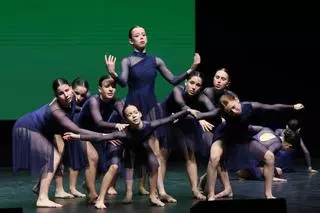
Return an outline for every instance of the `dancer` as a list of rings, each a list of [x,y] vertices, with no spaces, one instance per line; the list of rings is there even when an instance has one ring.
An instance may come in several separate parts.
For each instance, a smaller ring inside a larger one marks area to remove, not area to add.
[[[126,105],[123,109],[123,114],[125,118],[130,126],[123,131],[119,132],[115,132],[107,134],[102,134],[98,137],[85,134],[75,134],[71,132],[64,133],[64,139],[69,140],[72,138],[75,138],[83,140],[105,140],[120,139],[124,141],[124,145],[128,147],[135,155],[136,160],[141,164],[146,164],[149,174],[150,193],[149,198],[152,204],[158,206],[164,206],[164,203],[159,200],[157,194],[157,180],[159,163],[154,153],[149,145],[148,140],[151,134],[161,125],[171,122],[180,117],[185,116],[191,111],[185,110],[177,113],[169,117],[158,120],[155,120],[150,122],[141,120],[143,114],[133,105]],[[101,192],[99,196],[95,205],[98,208],[106,208],[104,201],[106,191],[110,184],[112,180],[110,179],[105,179],[101,187]],[[125,162],[127,167],[133,168],[133,159]]]
[[[86,133],[98,136],[101,134],[84,129],[79,128],[72,120],[75,110],[75,100],[72,89],[69,84],[68,81],[62,78],[58,78],[53,81],[52,86],[55,96],[52,102],[41,107],[35,111],[28,113],[21,117],[15,122],[12,133],[13,141],[13,168],[14,172],[21,170],[29,170],[31,174],[39,178],[39,193],[36,205],[38,207],[62,207],[62,205],[52,201],[49,199],[48,194],[50,184],[56,172],[59,172],[58,167],[60,163],[62,154],[58,150],[57,146],[54,142],[54,136],[59,135],[67,131],[72,131],[78,133]]]
[[[126,104],[132,104],[138,107],[142,114],[143,118],[150,121],[161,117],[161,110],[159,109],[155,91],[155,81],[158,70],[163,78],[173,85],[177,85],[196,69],[200,63],[200,56],[196,53],[194,56],[194,60],[191,66],[187,71],[176,77],[171,72],[167,67],[165,63],[161,58],[154,56],[149,56],[146,51],[148,40],[146,32],[144,28],[140,26],[134,26],[129,29],[129,43],[133,46],[133,51],[131,55],[122,59],[121,64],[121,73],[119,77],[115,70],[115,65],[116,59],[113,55],[105,56],[105,60],[108,71],[116,80],[119,85],[123,87],[128,86],[128,93],[125,99]],[[162,167],[159,157],[159,141],[156,139],[159,137],[159,133],[155,132],[150,139],[150,145],[156,154],[160,163],[159,172]],[[163,179],[160,171],[158,185],[159,191],[166,193],[163,187]],[[130,198],[132,191],[132,187],[129,182],[126,186],[130,187],[126,189],[127,197]],[[174,202],[171,198],[168,202]]]

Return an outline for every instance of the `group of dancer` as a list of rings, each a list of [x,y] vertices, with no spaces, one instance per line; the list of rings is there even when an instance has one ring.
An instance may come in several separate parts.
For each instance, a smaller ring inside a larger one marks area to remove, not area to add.
[[[236,173],[243,178],[248,177],[247,173],[254,170],[256,176],[264,180],[264,198],[273,198],[272,185],[275,170],[281,177],[280,170],[275,169],[276,155],[283,150],[287,151],[300,144],[307,154],[308,152],[300,137],[298,124],[293,124],[286,129],[277,133],[269,128],[250,125],[253,117],[256,113],[280,112],[285,111],[294,112],[304,108],[303,104],[288,105],[284,104],[264,104],[256,102],[242,102],[237,95],[229,90],[230,78],[228,71],[224,68],[217,70],[213,78],[213,87],[203,89],[203,79],[197,68],[201,61],[200,55],[196,53],[190,68],[178,76],[174,76],[161,58],[146,53],[147,37],[144,27],[134,25],[129,31],[129,42],[133,48],[133,53],[121,60],[121,72],[116,72],[116,56],[105,55],[107,74],[99,77],[97,94],[90,94],[88,81],[79,78],[74,80],[71,85],[65,78],[56,78],[51,85],[55,96],[51,102],[19,118],[13,128],[13,171],[28,170],[38,179],[33,190],[37,195],[36,207],[63,207],[49,199],[49,187],[54,178],[56,183],[55,198],[89,197],[87,202],[100,209],[106,208],[105,199],[108,194],[117,194],[115,186],[120,173],[124,174],[125,184],[125,195],[123,203],[131,203],[133,199],[133,183],[135,178],[139,178],[139,193],[148,195],[151,204],[162,207],[167,203],[178,201],[166,191],[164,183],[167,161],[172,150],[179,150],[184,154],[186,168],[193,196],[197,199],[210,201],[225,196],[233,196],[228,170],[231,161],[235,156],[232,150],[241,145],[247,151],[242,154],[247,156],[251,163],[247,168],[242,168]],[[155,82],[158,72],[168,82],[174,86],[172,91],[162,103],[157,100],[155,92]],[[201,184],[198,184],[198,156],[205,157],[207,166],[207,172],[201,179]],[[84,186],[87,191],[87,195],[77,190],[77,179],[81,170],[84,170]],[[128,88],[128,93],[123,101],[116,97],[117,85]],[[65,172],[65,167],[69,169],[69,193],[64,190],[62,178]],[[216,194],[215,184],[218,176],[221,180],[224,188],[222,192]],[[98,194],[96,187],[96,180],[99,173],[103,176]],[[308,168],[310,172],[317,172],[311,168],[310,154],[308,156]],[[144,187],[148,176],[149,191]],[[184,86],[180,85],[184,81]]]

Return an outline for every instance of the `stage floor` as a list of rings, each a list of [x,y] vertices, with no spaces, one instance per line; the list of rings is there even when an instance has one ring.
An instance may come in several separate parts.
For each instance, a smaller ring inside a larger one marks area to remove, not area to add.
[[[64,205],[62,209],[39,208],[35,208],[35,201],[36,197],[31,190],[35,182],[28,173],[24,172],[17,174],[12,174],[11,168],[0,168],[0,208],[7,208],[22,207],[24,213],[34,212],[41,213],[53,213],[57,212],[62,213],[66,212],[73,213],[105,211],[95,209],[94,206],[88,205],[85,198],[67,199],[55,199],[56,202]],[[109,213],[119,212],[124,213],[134,212],[145,213],[188,213],[197,200],[193,200],[190,187],[183,163],[177,164],[170,165],[168,170],[166,182],[165,183],[167,191],[177,199],[179,203],[173,204],[168,204],[164,207],[152,207],[149,203],[147,197],[138,195],[136,187],[133,204],[127,205],[123,205],[121,201],[123,197],[124,189],[123,179],[119,179],[117,186],[118,188],[118,195],[114,197],[108,197],[108,201],[109,205],[106,211]],[[285,183],[273,183],[274,196],[286,199],[288,213],[296,213],[301,212],[305,213],[320,212],[320,174],[310,175],[308,174],[304,165],[304,161],[299,161],[295,172],[284,174],[288,181]],[[263,190],[263,181],[247,181],[240,180],[231,172],[231,182],[234,194],[234,199],[245,199],[262,198]],[[320,169],[320,159],[313,159],[314,169]],[[50,191],[50,196],[53,196],[53,186]],[[83,176],[80,176],[78,183],[82,182]],[[205,168],[199,168],[201,175]],[[217,190],[221,190],[221,186],[219,182]],[[65,178],[64,183],[67,187],[67,179]],[[83,191],[83,189],[79,186],[78,190]],[[101,183],[99,178],[98,183]]]

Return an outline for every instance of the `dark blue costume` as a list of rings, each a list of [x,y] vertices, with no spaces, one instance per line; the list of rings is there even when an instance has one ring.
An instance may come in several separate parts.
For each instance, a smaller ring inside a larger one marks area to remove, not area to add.
[[[79,128],[72,120],[75,112],[75,101],[73,98],[71,105],[67,107],[61,106],[56,99],[51,103],[45,105],[33,112],[28,113],[18,119],[15,123],[12,131],[13,143],[13,169],[16,171],[25,169],[30,171],[34,175],[38,177],[44,173],[53,172],[53,165],[54,147],[55,147],[54,140],[54,134],[62,134],[69,131],[77,133],[86,133],[97,136],[102,134]]]

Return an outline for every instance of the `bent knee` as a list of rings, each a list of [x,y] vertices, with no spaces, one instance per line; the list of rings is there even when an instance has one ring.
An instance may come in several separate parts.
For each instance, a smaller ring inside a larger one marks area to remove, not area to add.
[[[274,154],[270,151],[269,150],[265,153],[264,158],[265,163],[274,164]]]

